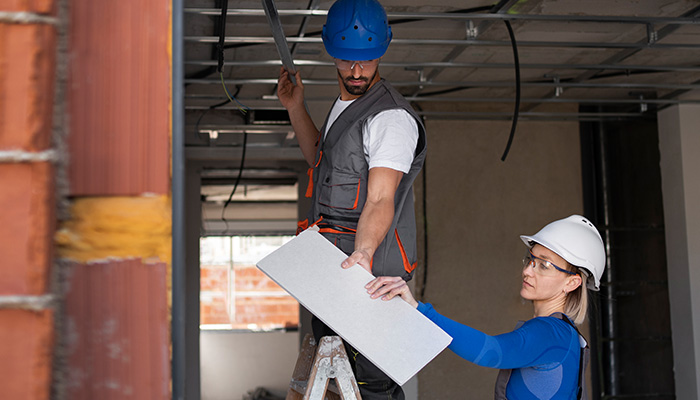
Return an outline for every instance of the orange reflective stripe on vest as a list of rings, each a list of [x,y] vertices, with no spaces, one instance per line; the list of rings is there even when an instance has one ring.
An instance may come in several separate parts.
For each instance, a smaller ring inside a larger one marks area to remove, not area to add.
[[[297,228],[296,235],[298,235],[303,231],[307,229],[312,226],[316,225],[324,218],[322,217],[313,223],[314,224],[309,225],[308,220],[308,218],[304,220],[301,220],[297,222]]]
[[[350,234],[355,235],[356,233],[356,229],[351,228],[335,224],[325,224],[322,228],[319,224],[319,232],[324,233],[346,234]]]
[[[398,232],[395,228],[395,235],[401,255],[403,263],[404,269],[409,273],[411,273],[416,267],[417,266],[417,262],[410,264],[406,253],[403,245],[398,234]]]
[[[308,178],[308,182],[306,191],[305,196],[307,198],[311,198],[313,193],[313,168],[309,167],[307,171]]]
[[[353,207],[350,209],[356,209],[358,205],[358,203],[360,192],[361,179],[358,179],[357,189],[356,194],[356,198],[354,202]]]
[[[314,168],[318,167],[319,164],[321,160],[323,153],[321,150],[319,153],[319,157],[315,165],[307,170],[308,182],[306,191],[305,196],[307,198],[311,198],[313,194],[313,189],[314,185],[313,180],[313,172]]]

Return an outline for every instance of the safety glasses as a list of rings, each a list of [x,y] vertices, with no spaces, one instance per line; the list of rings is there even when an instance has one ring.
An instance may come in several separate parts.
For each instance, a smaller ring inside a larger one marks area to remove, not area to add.
[[[524,269],[530,266],[532,266],[535,273],[542,276],[552,276],[556,275],[559,271],[571,275],[575,275],[577,273],[563,269],[548,261],[543,259],[536,256],[529,250],[523,259],[523,267]]]
[[[379,59],[361,61],[345,60],[338,59],[334,59],[336,67],[341,70],[352,70],[356,64],[360,66],[362,70],[366,67],[375,67],[379,64]]]

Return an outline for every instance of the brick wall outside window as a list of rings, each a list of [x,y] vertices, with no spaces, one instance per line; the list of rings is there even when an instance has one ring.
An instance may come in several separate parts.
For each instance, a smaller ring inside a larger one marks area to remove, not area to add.
[[[298,302],[270,279],[255,266],[255,262],[288,241],[292,237],[208,237],[201,239],[201,265],[200,319],[202,325],[219,325],[226,328],[237,329],[268,329],[297,327],[299,322],[299,313]]]

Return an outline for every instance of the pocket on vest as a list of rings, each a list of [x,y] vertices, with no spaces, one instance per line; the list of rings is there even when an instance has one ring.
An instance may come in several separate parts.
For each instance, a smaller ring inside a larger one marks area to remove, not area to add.
[[[357,209],[360,196],[361,184],[361,179],[359,175],[340,172],[336,172],[324,178],[319,188],[319,203],[328,207],[341,209],[352,210]]]

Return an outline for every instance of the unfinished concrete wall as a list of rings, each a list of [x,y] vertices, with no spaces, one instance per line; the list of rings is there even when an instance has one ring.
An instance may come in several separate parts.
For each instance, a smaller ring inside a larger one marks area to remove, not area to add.
[[[36,400],[49,398],[51,389],[51,365],[54,342],[54,312],[50,281],[53,259],[53,246],[52,239],[55,227],[55,167],[56,153],[52,147],[52,132],[57,29],[56,0],[1,0],[0,6],[0,139],[0,281],[0,398]]]
[[[575,213],[583,213],[578,124],[574,122],[532,122],[520,121],[512,148],[505,163],[500,160],[507,141],[511,122],[483,121],[428,121],[428,154],[426,162],[426,205],[428,244],[428,263],[416,276],[417,284],[422,280],[422,274],[427,273],[424,301],[432,303],[438,312],[490,334],[497,334],[512,330],[518,320],[532,318],[532,306],[520,299],[522,258],[526,249],[518,235],[534,233],[548,222]],[[419,399],[492,399],[497,371],[476,366],[458,357],[448,350],[444,352],[419,373]]]

